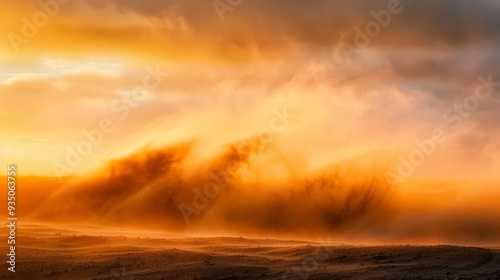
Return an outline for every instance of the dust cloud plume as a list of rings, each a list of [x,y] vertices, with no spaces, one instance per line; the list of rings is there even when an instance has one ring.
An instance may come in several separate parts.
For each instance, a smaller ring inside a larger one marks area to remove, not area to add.
[[[193,162],[198,156],[194,154],[200,144],[194,141],[152,150],[140,150],[124,158],[110,161],[106,169],[90,178],[73,180],[46,200],[33,214],[33,218],[49,221],[96,224],[110,226],[152,228],[194,235],[238,235],[266,237],[317,238],[328,235],[345,242],[455,242],[471,244],[496,242],[500,226],[496,218],[500,211],[494,204],[499,192],[479,190],[471,191],[471,186],[459,186],[459,182],[409,182],[402,184],[392,181],[385,174],[394,163],[394,158],[387,153],[368,153],[330,164],[320,169],[295,173],[296,162],[302,159],[275,155],[277,148],[263,144],[257,136],[249,139],[226,144],[217,154],[198,162]],[[274,172],[262,172],[270,168]]]

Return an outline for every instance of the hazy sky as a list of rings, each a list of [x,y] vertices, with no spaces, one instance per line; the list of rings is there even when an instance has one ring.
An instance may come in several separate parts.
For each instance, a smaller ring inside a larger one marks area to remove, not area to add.
[[[4,147],[3,161],[18,164],[21,173],[48,176],[81,173],[100,165],[108,159],[125,155],[145,146],[160,146],[195,140],[202,144],[199,149],[207,153],[223,145],[267,132],[276,112],[286,110],[295,117],[282,131],[272,130],[273,141],[288,157],[301,159],[304,170],[314,170],[364,153],[381,152],[408,159],[418,146],[415,142],[431,137],[436,129],[445,141],[437,144],[410,176],[446,179],[497,179],[500,160],[500,86],[487,87],[487,80],[499,81],[500,2],[492,0],[476,1],[332,1],[267,0],[219,1],[169,0],[153,1],[43,0],[43,8],[34,1],[12,1],[3,4],[0,49],[0,130]],[[87,154],[88,146],[78,144],[90,139],[87,135],[94,135],[96,142]]]

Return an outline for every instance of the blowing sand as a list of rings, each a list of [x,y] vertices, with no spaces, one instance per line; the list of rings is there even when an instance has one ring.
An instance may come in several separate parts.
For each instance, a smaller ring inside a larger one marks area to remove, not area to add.
[[[496,248],[485,248],[446,246],[383,246],[369,247],[338,245],[327,245],[310,242],[263,239],[253,239],[226,237],[186,237],[155,232],[139,232],[132,230],[114,230],[95,227],[39,224],[20,224],[18,233],[16,273],[9,272],[5,263],[0,274],[0,279],[206,279],[500,279],[500,250]]]

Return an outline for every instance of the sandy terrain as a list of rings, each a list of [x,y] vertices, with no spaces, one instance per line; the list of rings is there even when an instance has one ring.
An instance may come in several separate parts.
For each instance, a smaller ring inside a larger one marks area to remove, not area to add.
[[[5,263],[0,273],[0,279],[219,279],[500,279],[500,250],[496,248],[476,248],[449,246],[394,246],[366,247],[339,245],[326,246],[321,244],[296,241],[282,241],[266,239],[187,237],[168,235],[158,232],[136,232],[132,230],[114,230],[83,226],[75,227],[20,223],[18,235],[16,273],[9,272]]]

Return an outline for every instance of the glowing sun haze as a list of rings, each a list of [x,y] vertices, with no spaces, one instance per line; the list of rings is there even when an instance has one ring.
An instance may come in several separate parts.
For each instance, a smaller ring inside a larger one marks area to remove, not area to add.
[[[499,208],[500,128],[500,54],[500,3],[496,1],[408,1],[246,0],[232,6],[223,1],[166,0],[160,1],[119,0],[43,1],[45,10],[35,1],[7,1],[1,10],[0,73],[0,130],[3,147],[2,163],[17,163],[20,174],[44,177],[77,176],[56,192],[48,194],[32,217],[48,220],[100,222],[104,224],[158,227],[194,233],[221,232],[310,236],[334,231],[347,240],[412,240],[498,243],[500,234]],[[211,180],[209,172],[225,170],[227,162],[236,162],[226,186],[204,207],[193,206],[194,187],[202,191]],[[143,222],[133,212],[148,213],[151,219]]]

